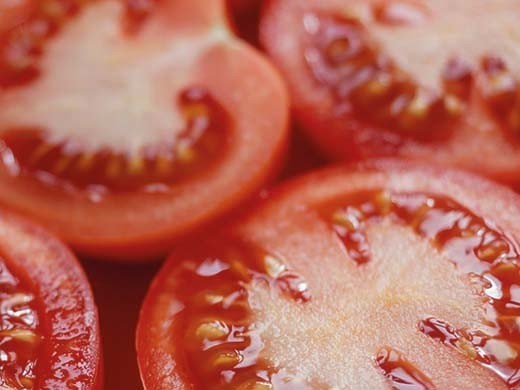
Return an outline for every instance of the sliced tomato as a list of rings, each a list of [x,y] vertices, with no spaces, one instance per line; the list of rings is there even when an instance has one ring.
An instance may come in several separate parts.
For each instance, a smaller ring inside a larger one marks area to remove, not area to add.
[[[469,174],[396,161],[379,161],[355,166],[330,168],[298,178],[271,193],[267,199],[220,236],[214,234],[177,249],[153,282],[142,308],[137,334],[137,347],[142,379],[146,389],[184,389],[201,388],[224,389],[435,389],[491,389],[516,388],[520,382],[520,307],[517,295],[520,288],[520,197],[510,190]]]
[[[0,35],[0,202],[41,222],[80,251],[94,256],[127,260],[153,257],[165,251],[175,240],[223,214],[257,189],[273,172],[286,142],[288,114],[287,96],[281,79],[272,66],[251,48],[234,37],[229,29],[224,1],[114,1],[34,1],[34,10],[25,12],[24,23]]]
[[[0,388],[9,389],[102,389],[102,365],[98,315],[88,281],[79,263],[72,253],[55,238],[36,226],[5,211],[0,210],[0,310],[1,314],[0,331]]]
[[[335,159],[352,160],[381,156],[396,156],[450,165],[472,170],[509,184],[520,184],[520,57],[516,49],[520,29],[516,16],[520,10],[520,1],[480,0],[476,2],[441,0],[268,0],[265,6],[260,28],[261,42],[288,81],[297,118],[319,146]]]

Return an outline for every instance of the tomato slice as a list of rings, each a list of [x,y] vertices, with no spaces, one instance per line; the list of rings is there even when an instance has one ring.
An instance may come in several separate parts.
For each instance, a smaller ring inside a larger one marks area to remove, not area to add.
[[[2,319],[0,325],[0,387],[7,389],[102,389],[102,373],[101,350],[97,310],[87,278],[73,254],[56,239],[41,229],[7,212],[0,210],[0,310]]]
[[[518,220],[520,197],[508,189],[465,173],[390,160],[328,169],[297,178],[277,190],[221,236],[215,234],[177,249],[153,282],[142,308],[137,335],[138,358],[145,388],[280,389],[323,389],[338,388],[371,389],[516,388],[520,382],[520,307],[517,294],[520,288],[520,227]]]
[[[520,58],[514,49],[520,29],[515,17],[520,10],[520,1],[480,0],[473,2],[442,0],[271,0],[266,2],[260,29],[260,40],[289,83],[295,113],[301,124],[319,146],[331,157],[342,160],[353,160],[380,156],[395,156],[456,166],[475,171],[509,184],[519,184],[520,160]]]
[[[75,1],[35,1],[24,13],[24,22],[0,34],[0,202],[43,223],[80,251],[94,256],[121,259],[139,259],[157,256],[171,246],[171,241],[198,228],[227,211],[253,192],[272,174],[286,142],[288,114],[286,93],[281,79],[272,66],[251,48],[234,37],[229,29],[224,1],[137,1]]]

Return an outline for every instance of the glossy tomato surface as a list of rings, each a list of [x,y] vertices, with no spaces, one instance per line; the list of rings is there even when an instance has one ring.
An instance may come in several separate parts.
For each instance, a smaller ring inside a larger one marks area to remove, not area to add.
[[[286,142],[288,114],[286,92],[276,71],[261,55],[234,36],[228,25],[227,9],[224,1],[79,1],[40,1],[15,2],[20,6],[2,5],[12,17],[0,18],[0,202],[43,223],[79,251],[91,256],[124,260],[151,258],[163,253],[178,239],[228,211],[257,189],[275,170]]]
[[[520,11],[520,0],[481,0],[469,2],[462,0],[267,0],[265,4],[260,30],[260,40],[268,53],[287,79],[292,95],[294,112],[302,126],[320,147],[335,159],[354,160],[385,156],[410,158],[469,169],[505,183],[518,185],[520,168],[520,58],[518,50],[520,28],[516,16]]]
[[[390,160],[345,167],[328,168],[295,179],[273,191],[264,201],[220,235],[215,232],[175,251],[154,281],[143,304],[137,335],[137,350],[142,379],[146,389],[272,389],[312,389],[353,388],[357,389],[512,388],[518,387],[520,362],[517,289],[520,285],[520,224],[520,197],[508,189],[469,174]]]
[[[30,223],[5,211],[0,210],[0,309],[1,313],[0,332],[0,387],[8,389],[99,389],[103,388],[102,371],[102,358],[97,310],[88,281],[74,255],[56,239]]]

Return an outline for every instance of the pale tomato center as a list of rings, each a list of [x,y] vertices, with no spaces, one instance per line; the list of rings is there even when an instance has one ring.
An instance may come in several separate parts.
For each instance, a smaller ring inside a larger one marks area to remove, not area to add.
[[[176,36],[175,26],[168,26],[163,18],[150,16],[136,35],[128,36],[122,27],[124,9],[123,2],[108,0],[93,3],[84,7],[74,19],[64,25],[57,35],[47,42],[38,65],[41,74],[36,80],[25,86],[0,91],[0,131],[22,128],[35,128],[49,131],[52,140],[56,143],[66,140],[86,152],[105,150],[133,155],[140,153],[146,145],[159,145],[166,140],[175,140],[187,126],[186,120],[177,104],[178,92],[193,86],[197,63],[208,48],[226,37],[227,31],[218,25],[206,35]]]

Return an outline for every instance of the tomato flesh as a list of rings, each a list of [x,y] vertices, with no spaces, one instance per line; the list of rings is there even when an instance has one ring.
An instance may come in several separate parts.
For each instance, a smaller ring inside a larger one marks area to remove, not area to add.
[[[142,378],[147,389],[175,384],[179,388],[199,387],[248,389],[291,388],[418,388],[517,388],[520,368],[519,332],[516,290],[520,284],[518,226],[502,211],[493,217],[495,210],[520,210],[519,199],[503,189],[459,173],[444,176],[438,171],[392,162],[389,166],[373,164],[356,170],[338,169],[315,173],[285,186],[231,228],[230,235],[209,238],[175,252],[152,286],[141,312],[137,343]],[[478,188],[494,200],[478,203]]]
[[[381,156],[402,157],[461,167],[481,173],[503,182],[516,185],[520,168],[518,131],[520,100],[518,54],[512,49],[516,44],[518,26],[513,16],[518,13],[520,5],[517,1],[481,1],[472,4],[462,1],[371,0],[283,1],[272,0],[266,3],[261,23],[261,42],[287,79],[293,99],[294,110],[299,121],[318,146],[334,159],[355,160]],[[481,156],[476,163],[474,155]]]
[[[142,153],[131,155],[106,150],[92,153],[82,151],[72,142],[63,141],[57,144],[48,133],[35,130],[20,130],[6,131],[0,136],[0,140],[3,144],[2,154],[5,166],[13,173],[37,180],[45,185],[52,185],[67,191],[85,191],[90,194],[90,199],[98,199],[111,192],[138,191],[151,192],[163,190],[167,192],[169,186],[205,172],[226,153],[226,134],[229,124],[229,119],[225,111],[202,88],[191,88],[182,93],[179,99],[188,121],[188,128],[176,139],[148,147]]]

